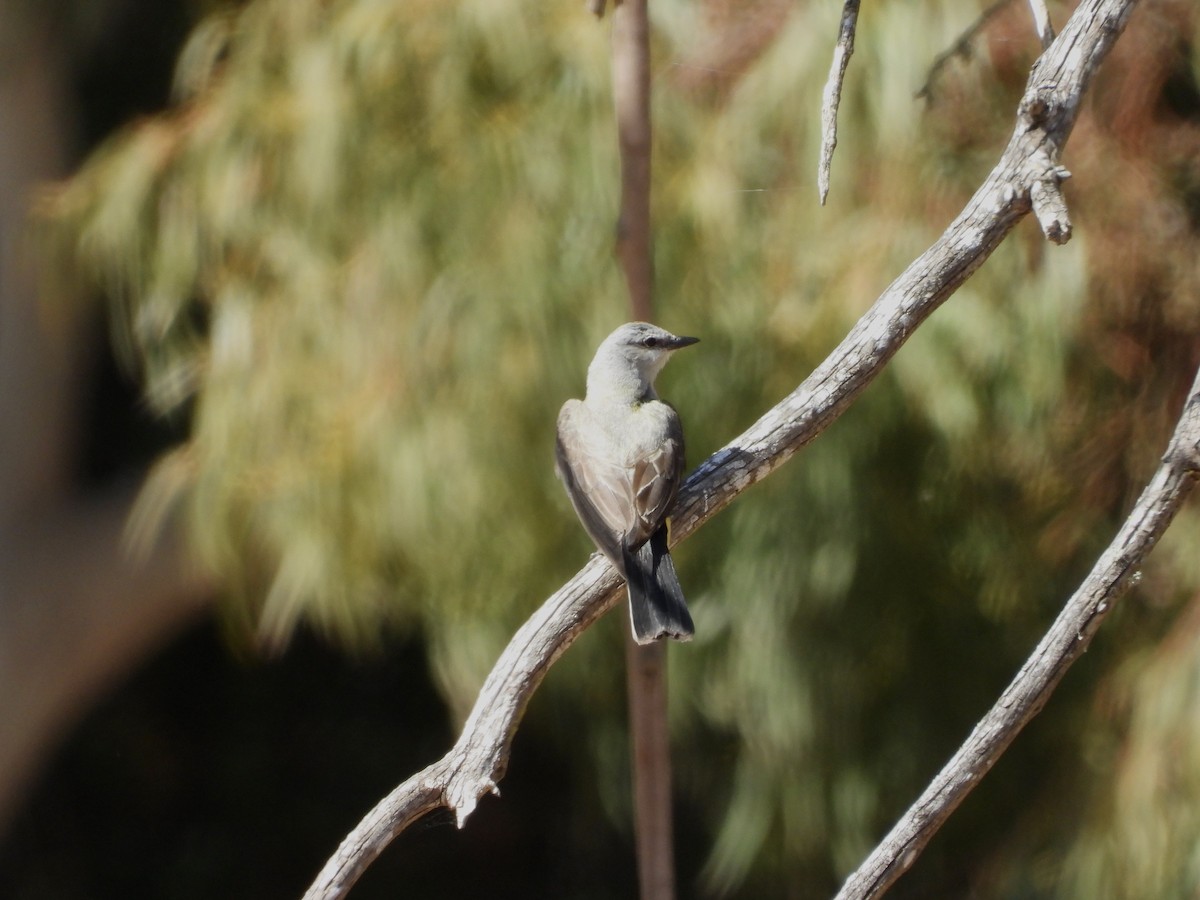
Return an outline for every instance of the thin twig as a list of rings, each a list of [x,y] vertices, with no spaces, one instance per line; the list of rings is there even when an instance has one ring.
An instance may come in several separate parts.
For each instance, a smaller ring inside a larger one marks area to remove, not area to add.
[[[746,431],[704,462],[684,483],[672,515],[672,539],[684,539],[811,441],[859,396],[916,328],[974,272],[1032,207],[1031,186],[1051,178],[1073,126],[1082,96],[1137,0],[1084,0],[1069,20],[1062,36],[1042,57],[1030,77],[1011,140],[993,171],[944,234],[892,283],[829,356],[804,382]],[[577,636],[617,601],[619,580],[607,562],[595,553],[586,567],[554,595],[517,631],[485,682],[461,736],[447,756],[394,790],[349,834],[304,896],[309,900],[342,898],[370,863],[406,826],[428,810],[445,807],[456,812],[460,827],[484,794],[494,791],[505,770],[511,743],[526,705],[549,668]],[[904,859],[910,865],[919,847]]]
[[[649,28],[647,0],[625,0],[614,9],[612,32],[612,73],[614,105],[621,164],[621,199],[616,231],[616,252],[624,272],[635,318],[650,319],[653,284],[650,219],[651,150]]]
[[[969,58],[971,53],[971,43],[979,32],[985,27],[987,23],[1009,4],[1013,0],[996,0],[979,15],[979,16],[958,38],[951,46],[934,58],[924,83],[915,94],[913,99],[933,100],[933,84],[944,66],[955,57]]]
[[[626,279],[632,320],[653,321],[653,276],[650,192],[652,145],[648,0],[624,0],[613,12],[612,41],[612,77],[621,168],[621,205],[617,227],[616,252]],[[665,644],[638,645],[630,634],[625,643],[636,854],[641,900],[672,900],[675,896],[672,785],[666,682],[666,648]]]
[[[836,900],[864,900],[882,895],[910,866],[934,834],[1003,753],[1027,723],[1039,713],[1070,666],[1086,651],[1096,631],[1125,591],[1138,581],[1138,568],[1173,519],[1200,476],[1200,377],[1198,373],[1162,463],[1112,542],[1066,605],[1017,675],[951,759],[858,870],[847,879]]]
[[[625,640],[627,696],[628,700],[637,864],[640,900],[674,900],[676,889],[672,796],[673,782],[668,709],[667,674],[667,642],[638,645],[630,633]]]
[[[837,144],[837,119],[845,75],[853,50],[860,0],[845,0],[829,75],[824,89],[821,115],[822,139],[818,173],[818,191],[820,204],[825,205],[830,185],[830,171],[833,154]]]
[[[1035,28],[1043,49],[1048,48],[1055,37],[1054,29],[1044,0],[1028,0],[1034,20]]]

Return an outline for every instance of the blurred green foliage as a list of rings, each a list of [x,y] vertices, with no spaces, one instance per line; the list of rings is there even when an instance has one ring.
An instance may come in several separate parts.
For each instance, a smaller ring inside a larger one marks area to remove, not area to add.
[[[69,272],[87,272],[111,297],[116,340],[160,411],[190,419],[190,440],[156,466],[135,527],[150,536],[168,514],[184,518],[198,555],[226,584],[232,633],[281,647],[300,622],[356,647],[391,629],[420,628],[445,697],[462,715],[513,627],[582,563],[590,547],[552,474],[553,420],[563,399],[580,394],[589,353],[627,309],[611,248],[618,185],[605,30],[573,3],[260,0],[210,16],[180,58],[177,110],[128,128],[47,200],[46,215]],[[908,343],[862,400],[801,455],[676,551],[697,620],[697,641],[670,653],[680,803],[712,836],[702,893],[826,897],[965,736],[1094,559],[1155,464],[1197,360],[1200,179],[1194,133],[1200,110],[1192,43],[1200,17],[1185,3],[1159,0],[1135,15],[1068,150],[1077,233],[1067,247],[1047,247],[1029,222]],[[835,5],[654,1],[656,262],[661,322],[705,341],[666,372],[660,388],[682,412],[693,463],[731,438],[810,372],[891,279],[944,228],[1000,154],[1036,43],[1020,3],[990,22],[971,55],[937,72],[929,104],[913,100],[934,59],[978,14],[980,5],[896,0],[864,7],[843,106],[830,207],[818,208],[814,190],[819,102],[838,14]],[[1199,786],[1196,516],[1181,517],[1137,589],[1048,708],[934,843],[905,884],[921,896],[1191,897],[1200,884],[1200,816],[1187,801]],[[578,757],[617,821],[627,820],[619,628],[607,621],[578,643],[550,676],[527,724]]]

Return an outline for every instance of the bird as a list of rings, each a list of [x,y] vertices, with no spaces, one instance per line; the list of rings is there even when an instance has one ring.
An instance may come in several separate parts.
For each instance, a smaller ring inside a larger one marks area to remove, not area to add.
[[[682,479],[685,464],[683,431],[677,411],[657,396],[653,381],[675,351],[699,342],[699,338],[678,336],[646,322],[629,322],[618,327],[600,345],[588,368],[585,398],[566,400],[558,416],[556,432],[556,471],[587,534],[626,582],[633,638],[639,644],[648,644],[663,638],[686,641],[694,635],[694,625],[668,549],[668,518]]]

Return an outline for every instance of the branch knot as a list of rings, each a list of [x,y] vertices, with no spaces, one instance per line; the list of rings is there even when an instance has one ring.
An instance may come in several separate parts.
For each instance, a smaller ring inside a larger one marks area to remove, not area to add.
[[[1037,86],[1023,97],[1018,108],[1018,118],[1025,125],[1024,131],[1031,131],[1037,128],[1044,128],[1056,115],[1061,104],[1057,100],[1057,93],[1058,85],[1053,82]]]

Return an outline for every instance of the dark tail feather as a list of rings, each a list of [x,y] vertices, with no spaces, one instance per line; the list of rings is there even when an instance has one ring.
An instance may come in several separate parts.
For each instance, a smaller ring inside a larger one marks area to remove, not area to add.
[[[690,640],[694,632],[694,626],[667,547],[667,530],[665,526],[658,529],[650,539],[635,552],[623,551],[624,563],[629,596],[632,627],[634,638],[638,644],[647,644],[664,637],[682,641]]]

